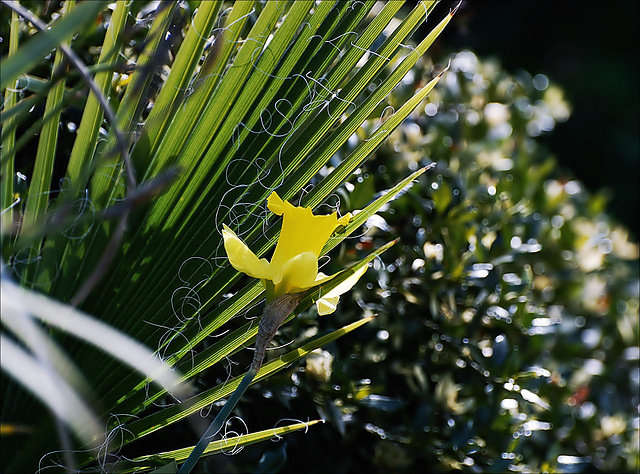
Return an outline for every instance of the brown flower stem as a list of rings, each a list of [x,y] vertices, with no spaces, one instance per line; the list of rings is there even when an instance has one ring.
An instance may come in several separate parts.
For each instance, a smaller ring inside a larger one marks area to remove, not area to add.
[[[285,294],[277,298],[266,305],[263,315],[260,320],[255,346],[254,358],[251,364],[251,368],[256,370],[256,373],[260,369],[265,355],[266,347],[275,335],[278,329],[283,323],[286,318],[293,312],[302,299],[304,293],[295,293],[291,294]]]
[[[254,357],[249,369],[234,392],[210,425],[178,471],[178,474],[186,474],[190,473],[212,439],[221,428],[229,415],[234,408],[261,368],[267,346],[272,339],[283,322],[293,311],[302,299],[304,293],[295,293],[280,296],[266,305],[263,315],[260,321],[256,340]]]

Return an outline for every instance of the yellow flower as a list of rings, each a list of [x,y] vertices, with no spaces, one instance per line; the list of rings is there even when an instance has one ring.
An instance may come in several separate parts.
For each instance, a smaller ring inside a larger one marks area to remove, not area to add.
[[[318,271],[318,259],[323,247],[336,228],[349,222],[351,214],[338,218],[337,214],[314,216],[311,209],[294,206],[273,192],[269,197],[267,204],[269,209],[276,214],[283,216],[282,230],[272,258],[270,262],[263,258],[258,258],[230,228],[223,224],[222,234],[227,255],[232,266],[238,270],[252,277],[261,279],[267,293],[268,303],[285,294],[299,293],[329,280],[336,275],[328,276]],[[319,314],[329,314],[335,311],[340,295],[351,289],[366,270],[364,267],[321,298],[316,302]]]

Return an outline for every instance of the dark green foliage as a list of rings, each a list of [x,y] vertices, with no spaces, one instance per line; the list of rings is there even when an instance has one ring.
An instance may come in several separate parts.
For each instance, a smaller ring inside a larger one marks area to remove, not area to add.
[[[287,439],[287,472],[415,472],[459,470],[474,472],[539,471],[625,471],[638,469],[638,383],[638,248],[604,212],[604,199],[586,194],[580,183],[559,174],[549,153],[532,137],[552,129],[556,120],[565,120],[569,111],[558,89],[524,73],[512,78],[492,62],[480,62],[470,51],[457,55],[437,89],[414,115],[340,192],[345,209],[358,209],[371,198],[373,191],[388,188],[410,169],[436,160],[437,166],[387,208],[339,261],[329,263],[339,269],[357,255],[398,235],[402,241],[375,262],[351,296],[344,299],[337,314],[318,320],[319,332],[341,325],[359,313],[379,315],[372,323],[334,345],[319,359],[333,357],[331,377],[321,382],[310,373],[327,374],[306,363],[262,387],[267,400],[254,393],[252,403],[246,403],[241,413],[246,422],[259,423],[260,413],[269,413],[268,420],[290,416],[315,418],[309,403],[331,424]],[[416,86],[407,83],[389,99],[396,109]],[[284,328],[282,342],[296,337],[291,326]],[[300,331],[309,330],[312,317],[299,323]],[[423,82],[422,69],[417,68],[414,83]],[[424,78],[432,73],[424,63]]]

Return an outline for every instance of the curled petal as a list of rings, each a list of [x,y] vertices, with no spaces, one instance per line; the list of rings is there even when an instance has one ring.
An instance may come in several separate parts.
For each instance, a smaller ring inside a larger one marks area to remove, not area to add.
[[[317,259],[327,241],[336,228],[349,222],[352,215],[348,214],[338,219],[336,212],[330,215],[313,215],[311,208],[297,207],[282,199],[274,192],[268,197],[268,207],[273,213],[283,216],[283,223],[281,232],[271,263],[275,267],[281,267],[289,260],[305,252],[313,252]]]
[[[227,226],[223,224],[223,228],[222,233],[226,252],[231,264],[235,269],[255,278],[270,280],[272,279],[272,273],[269,262],[265,259],[259,259],[233,231]]]
[[[294,207],[289,203],[281,199],[274,190],[268,198],[267,202],[267,206],[274,214],[278,215],[282,215],[286,209]]]
[[[351,289],[357,282],[360,278],[366,271],[369,266],[365,265],[363,267],[354,272],[354,274],[350,276],[341,283],[327,293],[324,297],[332,297],[339,296],[345,293]]]

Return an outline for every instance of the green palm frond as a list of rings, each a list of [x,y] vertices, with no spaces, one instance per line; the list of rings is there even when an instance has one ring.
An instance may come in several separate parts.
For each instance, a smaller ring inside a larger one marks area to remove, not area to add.
[[[399,110],[384,111],[387,97],[444,29],[454,12],[444,15],[428,36],[413,47],[410,38],[435,7],[435,2],[421,2],[410,12],[404,2],[314,2],[202,2],[191,12],[189,3],[162,3],[153,11],[147,2],[118,2],[108,6],[107,2],[64,2],[64,13],[45,31],[35,33],[13,13],[7,56],[2,58],[4,104],[2,140],[2,258],[17,283],[63,302],[69,302],[150,348],[178,371],[183,382],[201,381],[226,358],[239,352],[255,338],[256,324],[243,324],[237,316],[251,313],[263,296],[259,282],[246,283],[225,258],[220,229],[225,222],[260,256],[269,253],[278,237],[279,224],[266,213],[265,200],[272,191],[312,209],[329,205],[338,210],[334,192],[426,97],[440,78],[429,80]],[[170,399],[164,389],[78,338],[53,330],[51,335],[75,363],[95,395],[94,409],[107,423],[107,433],[124,433],[120,448],[157,431],[174,429],[174,424],[232,392],[233,382],[205,389],[185,400]],[[60,447],[49,434],[53,421],[42,413],[41,405],[11,381],[4,385],[3,423],[18,420],[33,427],[27,447],[15,436],[2,441],[3,450],[19,453],[1,462],[4,473],[33,468],[42,456]],[[75,32],[71,45],[94,73],[91,91],[68,65],[59,49],[47,78],[42,77],[42,59],[56,46],[68,43]],[[332,237],[323,252],[327,253],[425,170],[419,170],[357,214],[347,228]],[[257,380],[276,372],[331,339],[300,341],[298,348],[265,365]],[[28,158],[23,137],[29,107],[44,103],[35,159]],[[69,148],[58,126],[79,103],[82,115]],[[379,126],[354,147],[347,145],[368,118],[380,116]],[[103,461],[95,451],[79,451],[74,455],[81,468]],[[95,18],[99,13],[110,26],[98,44]],[[143,459],[183,459],[182,454],[154,453]],[[336,338],[360,325],[362,319],[325,337]],[[113,113],[105,113],[97,92],[107,99]],[[210,337],[228,330],[227,335],[211,344]],[[27,186],[22,178],[13,183],[16,171],[27,176]],[[356,265],[363,265],[380,253],[374,252]],[[29,76],[33,86],[17,89]],[[332,286],[347,277],[348,271],[331,282]],[[270,436],[256,434],[247,444]],[[43,464],[58,462],[53,454]],[[118,458],[109,459],[118,470]],[[133,457],[143,448],[132,448]]]

